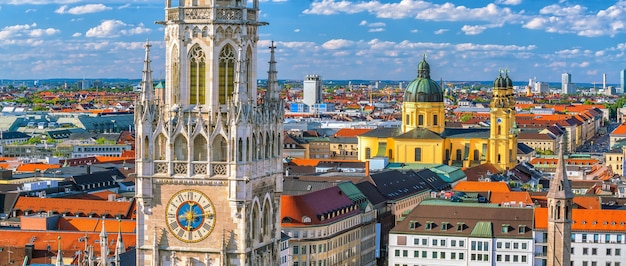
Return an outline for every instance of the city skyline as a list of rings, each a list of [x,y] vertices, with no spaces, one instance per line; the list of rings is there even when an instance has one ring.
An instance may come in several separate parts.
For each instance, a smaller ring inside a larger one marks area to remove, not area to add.
[[[301,79],[310,74],[319,74],[323,79],[410,80],[416,77],[417,64],[425,53],[431,66],[433,80],[492,80],[501,69],[508,69],[516,82],[536,77],[538,81],[558,82],[562,73],[571,73],[573,83],[601,82],[603,73],[607,74],[607,83],[619,84],[620,71],[626,67],[626,42],[620,42],[626,32],[625,1],[531,1],[527,0],[465,1],[427,1],[405,0],[371,1],[323,0],[302,1],[288,0],[260,0],[261,20],[270,24],[259,29],[258,78],[266,78],[270,43],[275,40],[279,79]],[[163,0],[128,1],[54,0],[6,0],[0,2],[0,15],[4,17],[0,24],[0,79],[93,78],[137,78],[141,76],[144,42],[149,39],[153,45],[154,78],[164,77],[163,26],[153,23],[164,19]]]

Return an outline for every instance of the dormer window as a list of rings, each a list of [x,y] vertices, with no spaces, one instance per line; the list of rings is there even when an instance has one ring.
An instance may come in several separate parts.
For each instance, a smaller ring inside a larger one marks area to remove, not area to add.
[[[518,233],[520,234],[524,234],[526,231],[526,225],[519,225],[518,229]]]
[[[416,221],[411,220],[410,222],[409,220],[409,229],[413,230],[417,228],[418,224],[418,222]]]
[[[457,222],[456,230],[459,232],[463,230],[465,225],[463,224],[465,223],[460,222],[458,224]]]
[[[509,232],[509,229],[510,225],[508,224],[502,224],[502,233],[506,233],[505,234]]]
[[[432,230],[434,227],[434,222],[430,221],[427,221],[426,224],[426,230]]]
[[[307,216],[303,216],[302,219],[303,223],[311,223],[311,218]]]
[[[449,223],[447,222],[442,222],[441,227],[441,231],[447,231]]]

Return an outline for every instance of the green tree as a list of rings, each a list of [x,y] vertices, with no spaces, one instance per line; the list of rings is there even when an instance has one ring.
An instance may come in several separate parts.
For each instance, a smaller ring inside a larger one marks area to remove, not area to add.
[[[472,119],[473,118],[473,114],[471,113],[466,113],[462,115],[461,116],[460,118],[461,122],[466,122]]]

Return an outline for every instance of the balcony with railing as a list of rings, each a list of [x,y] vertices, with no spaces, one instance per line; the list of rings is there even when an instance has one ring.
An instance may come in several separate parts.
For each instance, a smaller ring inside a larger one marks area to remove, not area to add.
[[[175,8],[166,9],[166,19],[169,21],[183,21],[206,20],[229,21],[237,21],[237,22],[245,20],[250,21],[256,21],[258,17],[256,9],[245,8],[245,9],[234,7],[179,7]]]

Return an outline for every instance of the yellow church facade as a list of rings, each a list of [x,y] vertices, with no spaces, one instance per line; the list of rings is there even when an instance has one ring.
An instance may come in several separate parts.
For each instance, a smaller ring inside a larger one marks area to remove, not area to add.
[[[407,86],[404,94],[402,112],[402,124],[400,128],[378,128],[358,136],[358,152],[360,161],[366,161],[376,157],[387,157],[389,162],[402,163],[435,164],[443,164],[461,167],[470,167],[489,162],[501,170],[512,169],[517,163],[517,132],[515,124],[514,93],[512,82],[507,73],[504,77],[500,74],[494,83],[490,122],[490,128],[445,128],[445,110],[443,102],[443,92],[438,84],[430,78],[430,67],[425,58],[418,64],[418,77]]]

